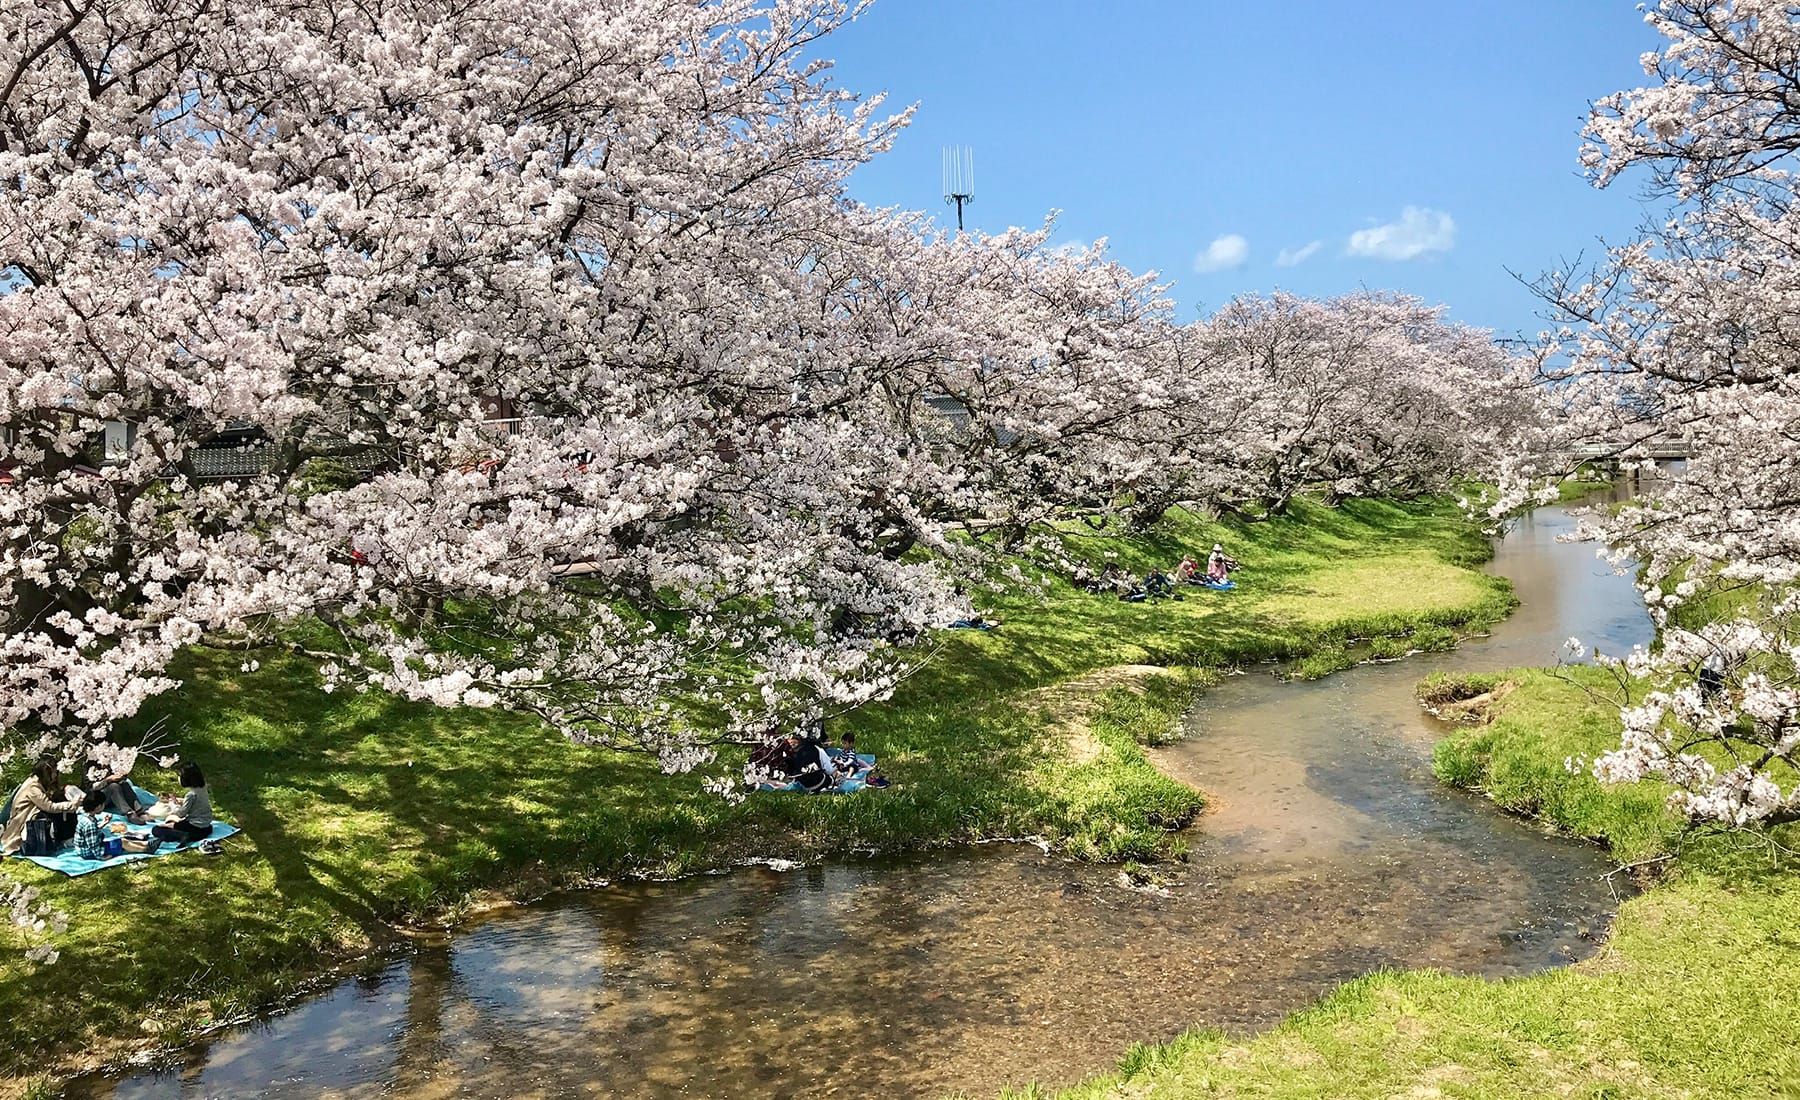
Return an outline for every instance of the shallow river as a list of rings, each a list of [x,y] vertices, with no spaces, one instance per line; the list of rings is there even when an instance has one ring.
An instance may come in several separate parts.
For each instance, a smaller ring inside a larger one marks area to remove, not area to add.
[[[1615,653],[1650,639],[1650,628],[1628,580],[1611,574],[1587,546],[1555,543],[1572,521],[1554,507],[1528,518],[1503,541],[1493,569],[1511,578],[1524,605],[1492,635],[1445,654],[1361,667],[1309,684],[1282,684],[1263,671],[1231,679],[1203,699],[1189,719],[1189,739],[1161,753],[1161,764],[1210,792],[1213,810],[1191,831],[1193,861],[1176,869],[1167,897],[1120,889],[1116,869],[1073,864],[1014,846],[623,886],[566,897],[483,919],[368,978],[352,979],[271,1019],[191,1047],[180,1062],[120,1079],[84,1081],[75,1095],[121,1097],[469,1097],[987,1094],[1029,1080],[1062,1085],[1109,1067],[1132,1041],[1165,1040],[1196,1024],[1246,1030],[1269,1024],[1347,979],[1383,967],[1434,967],[1500,977],[1558,965],[1592,952],[1615,908],[1597,849],[1556,839],[1434,781],[1428,747],[1442,731],[1413,701],[1412,685],[1432,669],[1487,670],[1550,662],[1570,634]]]

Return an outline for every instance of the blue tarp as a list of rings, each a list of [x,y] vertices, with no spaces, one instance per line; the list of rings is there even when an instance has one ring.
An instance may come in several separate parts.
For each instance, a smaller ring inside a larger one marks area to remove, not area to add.
[[[19,856],[40,866],[75,877],[136,861],[158,858],[195,847],[207,840],[219,840],[238,833],[240,829],[215,817],[212,832],[209,837],[181,844],[164,841],[155,854],[144,853],[124,854],[103,860],[90,860],[80,856],[72,842],[54,856]],[[109,822],[125,823],[134,833],[147,833],[149,826],[131,826],[122,815],[107,813]],[[134,785],[143,803],[154,804],[156,795]]]

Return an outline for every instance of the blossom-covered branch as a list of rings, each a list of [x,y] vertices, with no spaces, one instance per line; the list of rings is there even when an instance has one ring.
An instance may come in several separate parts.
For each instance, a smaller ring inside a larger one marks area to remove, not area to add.
[[[1675,804],[1690,820],[1740,826],[1800,819],[1800,681],[1800,606],[1794,590],[1800,575],[1800,209],[1794,153],[1800,149],[1800,101],[1793,95],[1800,64],[1800,29],[1790,4],[1773,0],[1663,0],[1646,17],[1668,44],[1643,58],[1650,85],[1599,100],[1588,125],[1583,161],[1599,186],[1638,168],[1675,203],[1666,219],[1610,253],[1592,273],[1551,275],[1540,288],[1560,317],[1540,356],[1545,391],[1558,413],[1539,434],[1535,455],[1510,466],[1513,503],[1550,457],[1583,443],[1611,448],[1627,462],[1648,462],[1649,443],[1673,438],[1691,455],[1681,476],[1612,516],[1594,517],[1588,532],[1642,565],[1644,598],[1663,633],[1659,649],[1629,659],[1642,699],[1624,712],[1622,746],[1595,762],[1595,773],[1610,782],[1659,777],[1676,785]],[[1698,624],[1691,601],[1722,592],[1726,611]]]

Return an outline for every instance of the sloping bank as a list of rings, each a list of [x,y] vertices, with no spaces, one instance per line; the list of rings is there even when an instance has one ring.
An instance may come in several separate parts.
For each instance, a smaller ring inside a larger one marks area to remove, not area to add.
[[[1793,1096],[1800,1092],[1800,1048],[1793,1042],[1800,1011],[1800,881],[1792,856],[1743,838],[1690,839],[1681,844],[1655,784],[1603,790],[1590,776],[1563,767],[1569,756],[1592,756],[1616,743],[1617,706],[1584,690],[1607,687],[1605,676],[1578,669],[1567,680],[1542,671],[1512,674],[1518,686],[1497,703],[1492,724],[1458,732],[1437,747],[1438,774],[1559,829],[1606,844],[1623,863],[1654,861],[1663,870],[1642,894],[1625,902],[1605,950],[1567,969],[1499,982],[1427,972],[1384,973],[1354,981],[1270,1031],[1246,1040],[1199,1032],[1162,1047],[1135,1047],[1122,1062],[1120,1073],[1068,1091],[1066,1097],[1172,1098],[1214,1096],[1355,1097],[1435,1096],[1718,1097]],[[1800,843],[1800,829],[1778,838],[1789,850]]]
[[[941,653],[889,703],[853,716],[861,748],[879,754],[895,788],[841,799],[759,795],[736,807],[699,791],[691,778],[664,776],[646,759],[576,747],[516,715],[426,709],[372,694],[324,695],[309,667],[268,653],[253,672],[243,654],[190,654],[182,693],[156,704],[188,757],[205,765],[219,812],[245,828],[222,857],[184,856],[71,881],[10,861],[1,872],[38,884],[72,917],[58,964],[31,971],[14,950],[0,950],[0,1016],[8,1027],[1,1071],[15,1076],[118,1056],[128,1045],[167,1041],[259,1008],[339,963],[401,941],[412,926],[453,920],[469,906],[627,874],[676,875],[725,866],[751,856],[811,857],[1038,834],[1090,858],[1158,858],[1178,846],[1168,831],[1200,811],[1200,797],[1152,769],[1140,745],[1170,731],[1208,667],[1322,654],[1335,663],[1352,637],[1387,636],[1389,649],[1448,641],[1448,627],[1503,614],[1511,605],[1505,585],[1474,570],[1489,548],[1447,501],[1406,504],[1357,501],[1335,510],[1302,504],[1291,517],[1248,526],[1174,514],[1146,538],[1071,543],[1096,559],[1109,550],[1129,569],[1168,565],[1221,539],[1247,566],[1240,591],[1226,595],[1195,590],[1178,602],[1127,604],[1063,587],[999,598],[1000,632],[947,632]],[[1172,673],[1122,682],[1100,671],[1126,665],[1165,666]],[[138,777],[167,790],[171,776]]]

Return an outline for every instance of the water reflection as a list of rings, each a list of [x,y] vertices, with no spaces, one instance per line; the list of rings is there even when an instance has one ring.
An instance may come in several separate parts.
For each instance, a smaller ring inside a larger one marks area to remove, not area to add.
[[[836,864],[785,874],[765,870],[595,892],[489,918],[369,980],[348,983],[267,1023],[196,1048],[183,1068],[86,1085],[87,1094],[129,1097],[275,1096],[418,1097],[984,1094],[1028,1079],[1063,1084],[1105,1067],[1132,1041],[1166,1039],[1197,1023],[1241,1030],[1266,1025],[1344,980],[1384,966],[1432,966],[1489,976],[1523,973],[1585,955],[1612,911],[1603,858],[1592,848],[1556,840],[1434,782],[1427,765],[1434,728],[1412,701],[1411,685],[1431,667],[1487,669],[1548,661],[1570,633],[1618,650],[1650,636],[1631,587],[1582,548],[1553,542],[1571,521],[1555,509],[1529,520],[1506,540],[1495,568],[1514,579],[1525,606],[1492,637],[1440,658],[1364,667],[1309,685],[1283,685],[1262,674],[1232,679],[1194,711],[1189,740],[1165,752],[1163,763],[1214,792],[1214,809],[1193,833],[1194,856],[1164,897],[1119,889],[1115,870],[1068,863],[1025,848]]]

